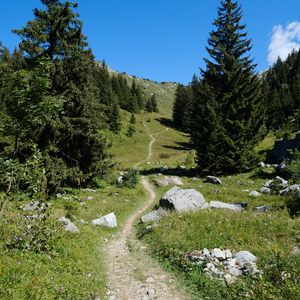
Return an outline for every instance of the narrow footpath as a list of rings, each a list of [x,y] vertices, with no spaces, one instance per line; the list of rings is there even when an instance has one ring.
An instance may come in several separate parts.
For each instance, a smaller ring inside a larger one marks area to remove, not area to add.
[[[146,177],[142,177],[141,182],[144,188],[148,192],[148,196],[143,205],[128,218],[121,232],[117,234],[115,238],[106,244],[104,250],[104,259],[106,263],[108,277],[107,296],[108,300],[146,300],[150,299],[173,300],[184,300],[189,298],[185,292],[179,289],[177,281],[169,274],[162,270],[158,263],[151,258],[147,253],[146,248],[136,237],[134,233],[134,223],[147,209],[153,205],[156,199],[156,194]],[[145,124],[144,124],[151,139],[148,149],[148,154],[146,159],[138,163],[133,167],[137,168],[144,163],[150,160],[153,154],[152,147],[156,140],[154,137],[168,130],[168,128],[157,133],[151,134]]]

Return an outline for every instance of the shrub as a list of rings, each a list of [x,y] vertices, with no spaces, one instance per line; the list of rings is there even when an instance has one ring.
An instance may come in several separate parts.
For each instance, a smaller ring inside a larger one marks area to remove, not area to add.
[[[119,183],[119,186],[133,188],[135,188],[138,182],[138,171],[134,169],[130,169],[126,174],[125,173],[122,179],[122,182]]]

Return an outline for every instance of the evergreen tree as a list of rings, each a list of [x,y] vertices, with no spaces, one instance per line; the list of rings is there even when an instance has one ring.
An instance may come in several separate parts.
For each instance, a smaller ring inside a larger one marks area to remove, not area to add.
[[[222,0],[218,12],[218,17],[214,22],[215,29],[210,34],[207,50],[212,60],[205,59],[206,69],[202,71],[202,79],[194,94],[194,110],[192,120],[191,138],[197,152],[197,160],[199,169],[215,173],[230,173],[247,169],[253,161],[253,148],[260,138],[261,128],[263,124],[264,106],[260,83],[254,71],[255,66],[247,53],[251,50],[250,40],[246,38],[245,26],[240,24],[242,17],[242,12],[236,1],[228,0]]]
[[[153,94],[151,98],[152,110],[152,112],[154,112],[158,113],[159,111],[157,102],[155,94]]]
[[[111,104],[110,111],[109,120],[110,130],[116,134],[120,132],[121,128],[121,119],[119,106],[117,100],[114,98]]]
[[[136,131],[135,127],[136,121],[135,115],[136,114],[132,113],[131,116],[128,129],[127,134],[128,137],[132,137],[132,136]]]
[[[35,18],[27,23],[23,29],[13,31],[23,39],[19,47],[25,52],[28,66],[34,68],[40,58],[49,58],[53,64],[52,81],[52,96],[63,96],[65,100],[64,105],[64,113],[60,115],[62,125],[59,130],[59,134],[55,134],[55,129],[50,126],[46,126],[40,136],[39,145],[40,149],[47,150],[51,157],[62,159],[70,171],[69,182],[77,185],[90,180],[95,176],[103,176],[110,166],[107,150],[108,144],[104,136],[99,135],[99,129],[108,127],[108,120],[105,109],[108,105],[107,99],[103,99],[103,90],[97,86],[97,71],[93,55],[82,32],[82,23],[74,10],[78,4],[57,0],[40,0],[46,9],[34,9]]]
[[[146,103],[145,109],[146,111],[151,113],[152,111],[153,113],[153,108],[152,97],[150,97]]]

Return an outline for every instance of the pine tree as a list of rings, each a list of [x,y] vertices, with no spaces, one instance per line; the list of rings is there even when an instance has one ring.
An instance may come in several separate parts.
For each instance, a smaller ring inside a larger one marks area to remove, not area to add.
[[[132,113],[131,116],[128,129],[127,134],[128,137],[132,137],[132,136],[136,131],[136,127],[135,129],[136,120],[135,115],[136,114]]]
[[[242,11],[236,0],[222,0],[218,12],[218,17],[213,24],[215,28],[210,34],[207,50],[211,60],[205,58],[206,69],[202,71],[202,81],[193,96],[195,101],[193,114],[191,135],[192,141],[196,148],[198,166],[200,170],[216,173],[230,173],[244,170],[251,166],[253,159],[253,148],[260,138],[260,130],[263,123],[264,109],[264,101],[262,96],[260,83],[254,71],[255,66],[247,53],[251,50],[251,43],[246,37],[245,26],[240,24],[242,17]]]
[[[158,113],[159,111],[157,102],[155,94],[153,94],[151,98],[152,110],[152,112],[154,112]]]
[[[151,113],[152,112],[153,112],[154,107],[153,109],[152,97],[151,97],[147,100],[145,108],[146,111]]]
[[[23,39],[19,47],[25,52],[28,66],[33,68],[41,58],[48,58],[53,62],[52,83],[52,96],[63,96],[65,100],[64,111],[60,116],[63,125],[59,128],[59,134],[55,134],[55,129],[50,126],[44,127],[38,146],[53,157],[62,159],[70,171],[69,180],[71,184],[81,184],[89,181],[95,176],[102,176],[108,169],[110,165],[107,149],[108,144],[104,136],[99,135],[99,129],[106,128],[108,119],[103,108],[107,106],[107,99],[103,99],[103,90],[99,89],[96,78],[97,72],[93,55],[82,32],[82,23],[74,10],[78,4],[56,0],[40,0],[46,9],[34,9],[35,18],[27,23],[23,29],[13,31]]]

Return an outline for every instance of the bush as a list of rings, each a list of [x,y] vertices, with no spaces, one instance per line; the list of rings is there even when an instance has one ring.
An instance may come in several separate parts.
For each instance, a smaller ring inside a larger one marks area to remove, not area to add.
[[[130,169],[123,177],[121,182],[117,184],[119,184],[119,186],[124,187],[135,188],[138,182],[138,171],[134,169]]]

